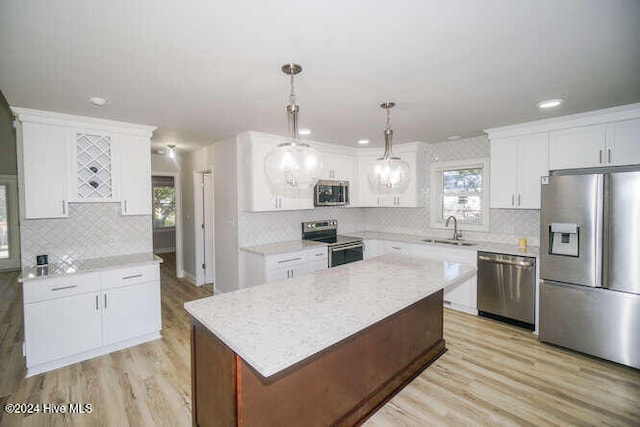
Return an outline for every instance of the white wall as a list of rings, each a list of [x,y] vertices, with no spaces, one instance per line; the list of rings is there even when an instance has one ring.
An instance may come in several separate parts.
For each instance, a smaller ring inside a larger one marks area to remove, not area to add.
[[[156,172],[173,173],[180,173],[181,167],[182,155],[176,153],[176,157],[173,159],[166,155],[162,155],[153,153],[151,155],[151,167],[152,173]]]

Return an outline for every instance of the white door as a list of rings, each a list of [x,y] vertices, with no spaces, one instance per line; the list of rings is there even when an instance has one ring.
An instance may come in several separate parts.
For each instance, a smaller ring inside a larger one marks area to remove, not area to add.
[[[213,283],[215,275],[214,272],[215,263],[214,242],[214,205],[213,184],[212,179],[213,175],[210,171],[202,174],[203,183],[202,187],[203,195],[203,226],[202,230],[203,234],[204,266],[204,271],[205,283]]]
[[[100,303],[102,307],[102,327],[103,341],[104,345],[115,343],[132,338],[159,331],[161,327],[161,308],[159,283],[158,281],[112,289],[102,293]]]
[[[4,176],[0,175],[0,271],[3,270],[15,269],[20,267],[20,253],[18,233],[18,209],[17,182],[15,176]]]
[[[100,347],[102,342],[101,325],[101,317],[98,292],[26,304],[24,310],[26,352],[27,358],[27,366],[30,366],[87,351]],[[134,313],[141,308],[136,306],[131,309]],[[125,329],[131,326],[126,324]]]
[[[616,166],[619,165],[627,165],[640,164],[640,119],[636,119],[607,124],[607,134],[606,136],[607,150],[606,156],[607,164]]]

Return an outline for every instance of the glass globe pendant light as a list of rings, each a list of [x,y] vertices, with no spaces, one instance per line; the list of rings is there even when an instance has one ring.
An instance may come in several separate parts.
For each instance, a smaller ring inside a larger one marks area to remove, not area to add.
[[[281,190],[303,190],[313,187],[322,173],[322,163],[320,153],[306,143],[299,141],[298,132],[298,117],[299,107],[296,102],[294,87],[294,76],[300,73],[303,69],[299,64],[284,64],[281,69],[286,74],[290,76],[290,82],[291,90],[288,104],[286,108],[291,136],[291,140],[279,145],[269,152],[265,159],[265,167],[266,173],[272,185]]]
[[[386,112],[386,123],[384,131],[385,148],[383,156],[371,163],[367,175],[370,187],[375,192],[379,194],[392,194],[404,192],[410,183],[410,168],[409,164],[400,158],[393,155],[392,148],[393,131],[390,124],[390,109],[395,106],[395,102],[385,102],[380,105]]]

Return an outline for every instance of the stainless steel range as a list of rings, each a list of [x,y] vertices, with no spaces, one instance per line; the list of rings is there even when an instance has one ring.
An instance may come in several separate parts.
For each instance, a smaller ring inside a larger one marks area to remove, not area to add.
[[[328,253],[329,267],[333,267],[352,262],[363,260],[364,244],[362,238],[337,235],[338,221],[334,219],[333,220],[311,221],[302,223],[302,239],[323,242],[328,244]]]

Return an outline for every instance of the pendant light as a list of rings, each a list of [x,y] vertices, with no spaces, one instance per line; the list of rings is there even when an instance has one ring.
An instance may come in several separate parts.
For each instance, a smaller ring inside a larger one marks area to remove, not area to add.
[[[265,159],[265,170],[272,185],[281,190],[303,190],[313,187],[322,173],[322,163],[320,153],[306,143],[299,141],[298,132],[298,117],[299,107],[296,102],[294,87],[294,76],[302,72],[302,66],[291,63],[282,66],[282,72],[290,76],[290,84],[291,90],[287,107],[286,107],[291,140],[279,145],[269,152]]]
[[[383,156],[371,163],[367,176],[371,189],[378,194],[390,194],[403,192],[407,187],[410,182],[410,168],[409,164],[400,158],[393,155],[392,147],[393,131],[390,124],[390,109],[395,106],[395,102],[385,102],[380,105],[386,112],[386,122],[384,132],[385,147]]]

